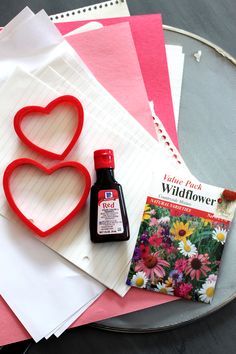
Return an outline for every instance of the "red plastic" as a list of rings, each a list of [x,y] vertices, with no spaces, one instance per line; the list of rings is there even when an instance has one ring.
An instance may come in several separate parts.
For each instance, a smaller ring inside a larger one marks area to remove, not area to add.
[[[47,168],[41,164],[34,160],[25,158],[21,158],[13,161],[7,167],[4,173],[3,180],[3,186],[6,197],[10,206],[17,216],[31,229],[41,237],[45,237],[51,234],[56,231],[63,226],[77,214],[85,204],[90,191],[91,185],[91,180],[90,175],[87,169],[83,165],[79,163],[74,161],[70,161],[62,162],[50,168]],[[74,209],[63,219],[60,222],[48,229],[43,231],[32,223],[21,211],[16,204],[13,197],[10,186],[10,182],[11,176],[15,169],[24,165],[32,165],[49,175],[59,169],[64,168],[73,167],[83,176],[85,180],[85,185],[83,193],[80,199]]]
[[[223,198],[227,201],[231,201],[231,202],[236,200],[236,192],[234,191],[229,190],[225,189],[222,194]]]
[[[102,150],[98,150],[94,151],[94,157],[95,169],[112,168],[114,169],[115,165],[114,161],[114,157],[113,150],[109,149],[100,149]]]
[[[84,113],[83,108],[80,102],[76,97],[68,95],[64,95],[57,98],[49,103],[46,107],[36,106],[28,106],[24,107],[17,112],[14,118],[14,128],[16,133],[23,143],[33,150],[49,158],[63,160],[73,148],[81,133],[83,125],[84,119]],[[57,106],[64,103],[68,104],[76,108],[77,112],[77,117],[78,123],[74,134],[70,142],[64,151],[60,154],[51,151],[40,147],[32,142],[24,133],[21,128],[21,124],[24,118],[31,113],[50,114],[53,109]]]

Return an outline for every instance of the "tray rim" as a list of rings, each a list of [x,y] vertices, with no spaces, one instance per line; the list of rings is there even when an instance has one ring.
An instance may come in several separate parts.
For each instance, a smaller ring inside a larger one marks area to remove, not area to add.
[[[230,54],[227,52],[222,48],[210,41],[198,35],[188,31],[178,28],[163,24],[163,29],[171,32],[175,32],[180,34],[183,35],[190,37],[203,43],[214,49],[217,53],[221,55],[227,59],[235,65],[236,65],[236,58],[235,58]]]
[[[169,325],[164,326],[157,328],[149,327],[151,328],[139,328],[141,329],[135,328],[136,329],[128,328],[114,327],[110,325],[106,325],[105,322],[108,320],[102,320],[104,321],[91,323],[90,322],[89,326],[106,331],[121,333],[137,334],[154,333],[163,332],[171,330],[185,326],[200,320],[206,317],[215,313],[223,308],[234,300],[236,299],[236,293],[230,297],[224,302],[215,307],[207,312],[193,318],[189,320],[187,320]],[[134,312],[145,311],[145,309],[144,309],[140,310]],[[162,306],[167,304],[161,304],[163,305],[159,305],[156,307]],[[125,313],[124,315],[118,316],[117,317],[125,316]],[[145,308],[147,309],[151,308],[150,306],[149,308]],[[180,300],[175,300],[178,301],[182,301]],[[133,312],[129,313],[130,314]]]

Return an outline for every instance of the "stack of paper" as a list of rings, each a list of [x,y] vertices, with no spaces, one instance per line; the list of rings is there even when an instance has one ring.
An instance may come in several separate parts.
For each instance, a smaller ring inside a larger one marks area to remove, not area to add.
[[[36,341],[54,334],[58,336],[78,317],[82,324],[173,300],[160,296],[138,294],[140,301],[135,301],[138,290],[133,289],[125,296],[129,288],[125,283],[138,232],[142,211],[151,177],[153,165],[172,166],[187,176],[191,176],[172,141],[177,145],[176,133],[160,15],[142,16],[122,19],[89,23],[57,24],[62,33],[67,33],[64,39],[43,10],[35,15],[27,7],[0,32],[0,62],[2,69],[0,77],[0,102],[1,112],[0,123],[3,134],[0,144],[0,176],[12,160],[22,157],[32,158],[48,166],[57,163],[43,158],[20,143],[13,129],[13,117],[20,108],[30,105],[44,106],[60,95],[70,94],[78,98],[84,107],[85,123],[79,141],[66,159],[82,162],[95,180],[92,156],[94,150],[107,146],[113,149],[117,157],[116,176],[123,186],[130,221],[131,237],[128,243],[93,245],[90,241],[88,225],[89,206],[76,218],[48,238],[36,239],[34,234],[18,221],[8,207],[1,186],[0,191],[0,228],[2,232],[0,252],[0,293],[30,334]],[[44,184],[44,193],[35,193],[34,198],[23,199],[33,190],[41,192],[42,176],[26,169],[23,178],[14,180],[15,186],[19,190],[18,201],[26,211],[33,211],[28,217],[41,218],[40,224],[45,223],[48,215],[52,218],[58,217],[49,203],[44,211],[40,205],[51,191],[49,183]],[[48,146],[55,124],[49,125],[46,130],[34,119],[28,132],[36,132],[33,137],[41,146]],[[179,55],[178,83],[174,92],[175,112],[178,112],[183,62],[183,57],[178,48],[171,48],[168,55],[169,66],[173,68],[173,62],[170,58],[174,53]],[[147,55],[142,38],[147,36],[148,26],[156,26],[156,35],[148,42],[149,50],[153,47],[152,55]],[[62,110],[57,116],[58,125],[64,133],[68,127],[69,112]],[[78,182],[66,173],[57,183],[62,189],[70,184],[72,192]],[[152,81],[149,63],[151,59],[159,81]],[[159,139],[156,138],[153,122],[154,115],[158,126]],[[154,101],[153,112],[149,105],[149,100]],[[177,74],[172,69],[171,80]],[[159,60],[156,52],[159,47]],[[165,134],[165,139],[160,138]]]
[[[161,15],[148,15],[106,19],[98,20],[104,26],[108,26],[126,21],[129,23],[140,67],[142,74],[148,100],[154,102],[156,113],[166,129],[171,140],[176,147],[178,146],[177,135],[173,108],[170,91],[170,85],[166,60],[164,37],[162,29],[162,22]],[[95,40],[97,30],[92,33],[85,33],[78,41],[74,36],[69,39],[70,44],[77,50],[78,49],[81,57],[87,64],[91,70],[98,79],[107,89],[115,95],[117,91],[116,86],[111,84],[113,81],[108,80],[112,72],[111,68],[114,66],[114,58],[113,53],[121,57],[120,67],[119,72],[122,79],[126,75],[126,70],[121,56],[125,54],[119,53],[119,45],[114,46],[109,38],[109,31],[105,36],[104,50],[102,55],[99,50],[99,60],[95,59],[96,49],[101,47],[104,35],[98,39],[98,35]],[[57,26],[62,33],[65,34],[76,29],[79,26],[87,24],[89,21],[74,21],[69,23],[58,23]],[[101,73],[104,71],[101,64],[104,59],[108,70],[106,77]],[[119,102],[124,105],[126,100],[124,98]],[[175,66],[175,71],[179,66]],[[134,111],[129,111],[134,115]],[[121,51],[123,46],[121,43]]]

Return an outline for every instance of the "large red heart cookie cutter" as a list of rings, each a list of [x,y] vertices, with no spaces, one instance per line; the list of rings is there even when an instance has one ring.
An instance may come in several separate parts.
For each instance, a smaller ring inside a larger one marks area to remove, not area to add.
[[[63,226],[77,214],[85,204],[89,194],[91,186],[91,180],[90,175],[87,169],[81,164],[77,162],[73,161],[68,161],[62,162],[49,168],[46,167],[34,160],[26,158],[23,158],[12,161],[7,167],[4,173],[3,178],[3,186],[6,198],[10,206],[15,213],[27,226],[41,237],[45,237],[51,234],[56,231]],[[31,222],[28,218],[24,215],[16,204],[10,188],[10,180],[13,172],[19,167],[24,165],[29,165],[34,166],[49,175],[58,170],[62,168],[74,168],[83,176],[85,181],[85,185],[83,193],[80,199],[74,209],[59,222],[50,228],[46,230],[42,230]]]
[[[18,111],[15,115],[14,120],[14,128],[16,133],[23,143],[35,151],[49,158],[57,159],[62,160],[66,157],[73,147],[78,139],[81,133],[83,125],[84,119],[84,113],[82,105],[79,100],[75,97],[70,95],[65,95],[57,98],[49,103],[46,107],[36,106],[28,106],[24,107]],[[76,108],[77,112],[77,126],[75,130],[74,134],[70,142],[66,148],[61,154],[53,152],[49,150],[43,148],[33,143],[24,133],[21,127],[22,122],[26,116],[33,113],[37,113],[49,115],[56,106],[61,104],[68,104]]]

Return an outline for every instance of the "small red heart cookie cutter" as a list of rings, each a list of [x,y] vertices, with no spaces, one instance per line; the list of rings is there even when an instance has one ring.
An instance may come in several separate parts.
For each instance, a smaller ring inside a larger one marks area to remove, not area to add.
[[[17,216],[32,230],[42,237],[46,237],[56,231],[63,226],[77,214],[85,204],[90,191],[91,185],[91,180],[90,175],[88,171],[83,165],[79,163],[74,161],[70,161],[62,162],[49,168],[46,167],[34,160],[26,158],[22,158],[12,161],[7,167],[4,173],[3,180],[3,186],[6,198],[10,206]],[[16,204],[13,196],[11,192],[10,183],[11,176],[15,169],[24,165],[29,165],[34,166],[49,175],[58,170],[62,168],[74,168],[84,177],[85,181],[85,185],[83,193],[80,199],[75,207],[66,217],[56,224],[50,228],[44,231],[39,228],[30,221],[21,211]]]
[[[14,128],[16,133],[23,143],[29,147],[33,150],[49,158],[63,160],[73,148],[81,133],[83,125],[84,119],[84,113],[82,105],[79,100],[75,97],[70,95],[65,95],[57,98],[49,103],[46,107],[36,106],[28,106],[24,107],[18,111],[15,115],[14,120]],[[77,126],[74,134],[70,142],[64,151],[60,154],[44,149],[35,144],[29,139],[27,137],[22,130],[21,124],[25,117],[31,113],[39,113],[49,115],[54,108],[61,104],[68,104],[76,108],[77,112]]]

